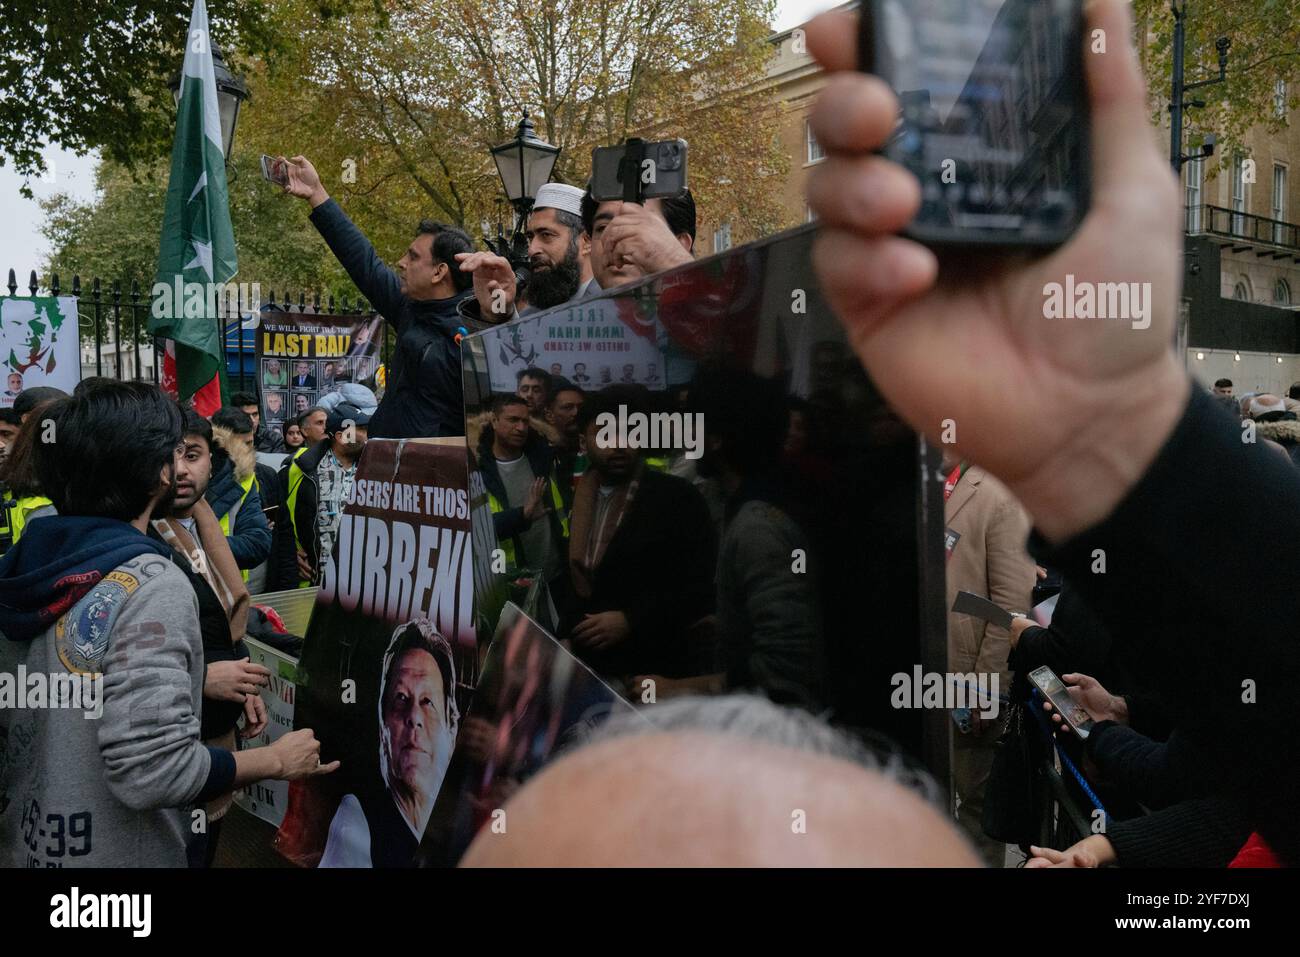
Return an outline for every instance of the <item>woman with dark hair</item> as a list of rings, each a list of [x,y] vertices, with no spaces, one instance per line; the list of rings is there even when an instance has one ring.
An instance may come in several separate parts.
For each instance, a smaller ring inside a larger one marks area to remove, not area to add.
[[[301,427],[300,419],[295,419],[285,424],[284,428],[283,437],[286,448],[290,451],[290,454],[299,449],[305,444],[306,440]]]

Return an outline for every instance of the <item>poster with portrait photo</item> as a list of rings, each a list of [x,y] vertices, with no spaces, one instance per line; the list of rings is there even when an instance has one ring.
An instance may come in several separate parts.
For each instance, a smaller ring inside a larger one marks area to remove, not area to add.
[[[353,378],[355,382],[362,383],[369,379],[374,374],[377,367],[377,359],[370,357],[359,357],[352,360],[353,370]]]
[[[270,389],[281,390],[287,388],[288,376],[285,360],[276,357],[261,360],[260,364],[261,372],[261,385],[263,389]]]
[[[334,551],[323,564],[321,589],[304,644],[294,718],[296,727],[312,728],[322,745],[322,761],[341,760],[338,773],[293,783],[289,792],[289,807],[274,846],[300,866],[410,867],[448,766],[460,724],[479,678],[480,640],[486,645],[505,602],[504,586],[489,566],[495,543],[486,493],[477,472],[471,472],[464,443],[439,440],[370,440],[343,511]],[[475,509],[486,514],[470,521]]]
[[[311,410],[315,403],[316,393],[312,392],[294,391],[292,394],[292,402],[289,413],[290,417],[294,418]]]
[[[292,416],[288,393],[283,391],[263,391],[262,402],[262,420],[267,423],[281,423]]]
[[[513,603],[507,603],[501,615],[469,713],[461,718],[461,730],[451,764],[420,847],[419,866],[455,866],[479,830],[500,821],[500,808],[516,790],[564,752],[580,746],[612,713],[635,715],[635,709]]]
[[[354,361],[369,360],[372,371],[379,358],[383,319],[378,316],[348,316],[282,312],[268,307],[261,312],[255,344],[262,394],[263,417],[266,422],[283,421],[311,408],[319,397],[335,389],[341,371],[352,370]],[[281,409],[273,417],[266,398],[273,391],[286,391]],[[308,397],[306,409],[300,409],[299,395]]]
[[[80,379],[80,366],[78,354],[78,313],[76,297],[22,297],[0,296],[0,353],[4,388],[0,395],[0,407],[9,408],[19,393],[33,387],[50,386],[70,394]]]
[[[322,359],[316,361],[317,369],[317,381],[319,389],[322,393],[330,391],[335,387],[340,365],[345,360],[339,359]]]

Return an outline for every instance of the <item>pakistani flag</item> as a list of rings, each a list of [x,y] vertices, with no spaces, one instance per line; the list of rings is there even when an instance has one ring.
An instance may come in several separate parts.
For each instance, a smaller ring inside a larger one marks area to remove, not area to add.
[[[168,357],[175,353],[175,392],[182,402],[193,396],[199,413],[208,415],[222,404],[224,322],[207,307],[218,300],[220,287],[237,272],[236,252],[230,217],[220,122],[207,10],[204,0],[194,0],[181,80],[176,130],[160,245],[158,272],[149,323],[149,331],[168,340]]]

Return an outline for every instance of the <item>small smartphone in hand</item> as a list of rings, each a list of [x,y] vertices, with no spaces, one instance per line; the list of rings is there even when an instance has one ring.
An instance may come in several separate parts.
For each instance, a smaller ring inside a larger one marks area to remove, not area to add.
[[[1051,248],[1069,240],[1090,206],[1089,109],[1085,82],[1083,0],[872,0],[862,4],[859,41],[859,67],[887,81],[900,100],[901,112],[896,131],[880,152],[916,175],[922,188],[922,207],[904,234],[929,246]]]
[[[1086,739],[1095,723],[1087,711],[1073,700],[1068,691],[1067,687],[1049,667],[1043,666],[1029,673],[1030,682],[1050,701],[1054,708],[1076,733],[1081,738]]]
[[[288,166],[286,159],[273,157],[263,153],[260,158],[262,176],[269,182],[282,187],[287,187],[289,183]]]

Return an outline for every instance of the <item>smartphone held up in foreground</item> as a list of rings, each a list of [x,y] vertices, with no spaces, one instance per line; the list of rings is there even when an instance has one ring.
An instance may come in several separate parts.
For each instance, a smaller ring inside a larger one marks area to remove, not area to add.
[[[288,165],[286,160],[262,154],[260,159],[262,176],[269,182],[282,187],[287,187],[289,183]]]
[[[638,202],[654,198],[670,198],[682,195],[687,190],[687,169],[688,143],[682,139],[648,142],[632,139],[619,146],[594,148],[592,152],[591,193],[596,202],[627,200]]]
[[[881,152],[913,173],[922,185],[922,207],[904,234],[931,247],[966,246],[1050,249],[1067,241],[1087,212],[1090,201],[1089,113],[1085,80],[1083,0],[871,0],[863,5],[859,43],[859,67],[882,78],[896,92],[902,108],[897,129]]]

